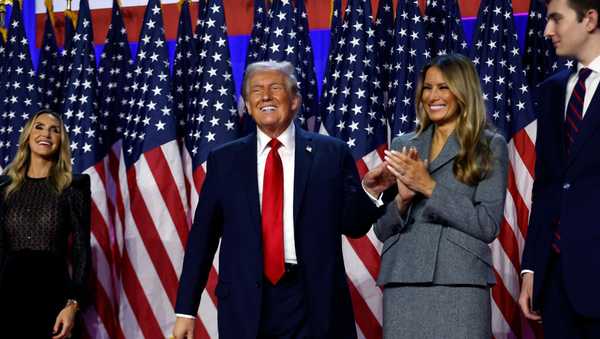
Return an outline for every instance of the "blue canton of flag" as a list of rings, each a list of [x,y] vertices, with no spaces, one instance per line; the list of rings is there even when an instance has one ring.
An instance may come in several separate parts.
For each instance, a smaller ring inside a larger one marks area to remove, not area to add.
[[[63,49],[61,53],[62,61],[58,68],[59,73],[60,77],[60,83],[64,84],[66,81],[65,77],[67,77],[67,68],[71,63],[71,56],[69,51],[73,51],[70,47],[75,33],[77,18],[77,14],[73,11],[67,8],[64,12],[64,38]]]
[[[207,0],[199,0],[198,3],[198,14],[194,35],[195,40],[196,38],[196,46],[199,50],[200,46],[199,47],[200,43],[198,39],[205,34],[204,27],[205,29],[204,21],[205,23],[207,12]]]
[[[324,97],[328,97],[326,88],[328,80],[332,75],[335,69],[336,62],[337,61],[333,59],[338,51],[339,33],[342,29],[342,5],[341,0],[332,0],[332,13],[330,27],[330,38],[329,49],[326,68],[324,77],[322,81],[321,96]],[[321,113],[318,117],[319,123],[322,117]]]
[[[113,0],[112,16],[104,46],[100,59],[98,71],[98,96],[100,129],[105,142],[108,147],[114,144],[117,140],[121,138],[123,130],[123,123],[128,112],[128,101],[131,95],[131,86],[132,77],[131,72],[133,65],[126,30],[117,0]]]
[[[377,49],[378,57],[377,66],[382,76],[382,88],[386,89],[389,88],[389,82],[392,75],[392,64],[391,60],[392,56],[392,49],[394,41],[394,17],[392,0],[380,0],[379,3],[377,13],[377,17],[375,21],[375,26],[377,41]]]
[[[335,55],[330,66],[330,73],[326,84],[324,84],[320,106],[322,118],[321,132],[338,138],[346,142],[356,160],[360,159],[386,143],[386,120],[383,114],[383,101],[381,85],[376,68],[376,54],[375,50],[376,42],[375,31],[372,26],[371,7],[370,1],[362,0],[350,0],[347,5],[345,17],[338,36],[337,48],[329,51]]]
[[[261,59],[261,55],[266,49],[266,45],[264,42],[265,32],[268,32],[267,12],[264,0],[254,0],[254,22],[247,50],[246,59],[246,65]]]
[[[25,34],[21,9],[16,1],[11,14],[4,59],[4,68],[0,82],[0,167],[3,168],[9,163],[17,148],[19,135],[23,125],[40,108],[37,96],[35,73],[32,66],[28,41]]]
[[[125,129],[123,133],[123,148],[127,167],[133,164],[144,152],[176,139],[176,119],[172,111],[172,97],[170,93],[171,89],[169,75],[169,59],[164,34],[162,13],[159,0],[150,0],[146,8],[143,26],[140,35],[136,66],[133,72],[133,77],[131,97],[129,101],[130,111],[125,118]]]
[[[430,59],[430,53],[426,45],[424,18],[420,14],[418,1],[412,1],[400,2],[397,11],[395,27],[392,63],[392,77],[390,82],[389,93],[390,121],[392,136],[399,136],[413,131],[417,123],[415,112],[415,94],[419,72]]]
[[[198,71],[191,95],[185,129],[185,144],[192,158],[194,170],[206,161],[209,152],[217,146],[235,139],[238,137],[239,118],[231,65],[224,10],[222,0],[209,0],[205,20],[205,35],[201,37],[202,41]]]
[[[314,56],[309,31],[309,27],[308,18],[305,6],[305,0],[297,0],[294,12],[298,35],[297,46],[297,55],[295,65],[299,83],[300,91],[303,101],[301,113],[306,120],[318,114],[318,90],[316,76],[314,68]]]
[[[571,69],[574,65],[573,60],[564,60],[557,57],[551,41],[549,38],[544,37],[544,32],[547,21],[547,14],[546,5],[540,1],[533,0],[531,3],[527,23],[525,46],[525,52],[523,56],[523,65],[529,86],[532,87],[537,85],[549,76],[565,67]]]
[[[73,168],[74,172],[82,172],[97,163],[99,159],[103,157],[103,137],[98,133],[99,127],[98,117],[96,111],[98,107],[96,97],[97,84],[95,55],[93,43],[93,32],[88,0],[81,0],[77,27],[68,51],[70,63],[67,67],[65,75],[64,101],[62,111],[64,123],[70,137]]]
[[[518,131],[530,123],[534,118],[528,87],[521,64],[521,57],[515,28],[511,2],[507,0],[483,0],[481,4],[476,25],[477,29],[473,38],[472,57],[480,77],[486,103],[488,115],[493,123],[508,141]]]
[[[62,63],[62,59],[58,50],[55,34],[53,27],[53,15],[48,8],[47,12],[41,51],[37,70],[38,86],[38,93],[42,107],[58,111],[62,101],[62,86],[61,82],[63,76],[59,74],[58,66]]]
[[[173,75],[172,92],[174,103],[174,112],[177,119],[178,133],[178,137],[182,137],[184,132],[184,128],[187,112],[191,111],[190,103],[189,99],[193,88],[194,72],[196,72],[198,65],[196,41],[193,33],[190,12],[190,2],[186,0],[182,3],[178,25],[177,42],[173,67]]]
[[[465,40],[463,27],[461,23],[461,17],[459,7],[456,0],[433,0],[428,3],[425,16],[427,32],[427,39],[432,56],[454,53],[460,53],[464,55],[468,55],[468,45]]]

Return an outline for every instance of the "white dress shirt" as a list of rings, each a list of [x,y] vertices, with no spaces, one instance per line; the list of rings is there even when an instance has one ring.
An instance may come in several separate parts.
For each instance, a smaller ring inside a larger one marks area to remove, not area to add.
[[[584,118],[588,108],[593,96],[597,89],[600,82],[600,54],[588,65],[586,66],[578,62],[577,71],[570,75],[567,85],[565,95],[565,109],[564,113],[566,118],[566,112],[570,98],[577,82],[579,70],[585,67],[589,68],[592,72],[585,81],[586,93],[584,99],[582,118],[583,116]]]
[[[292,122],[287,129],[280,135],[277,138],[281,145],[278,150],[283,166],[283,178],[284,184],[283,191],[283,225],[284,247],[284,258],[286,263],[297,264],[297,260],[295,248],[293,212],[294,182],[295,154],[295,127]],[[259,200],[262,212],[262,199],[263,191],[264,173],[267,157],[271,149],[268,144],[272,139],[257,127],[257,164],[258,184]]]

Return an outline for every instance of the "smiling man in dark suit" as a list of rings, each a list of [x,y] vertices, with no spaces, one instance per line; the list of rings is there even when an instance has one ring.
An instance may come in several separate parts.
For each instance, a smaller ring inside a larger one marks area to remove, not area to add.
[[[220,238],[219,279],[216,291],[218,298],[218,330],[221,339],[269,338],[357,338],[342,254],[341,236],[358,237],[364,235],[383,212],[381,193],[396,182],[394,178],[382,165],[368,173],[361,187],[354,159],[344,142],[333,138],[307,132],[295,126],[293,119],[302,102],[291,63],[261,62],[248,66],[243,85],[243,94],[247,109],[255,120],[257,128],[255,133],[216,149],[208,156],[207,173],[187,246],[176,306],[177,318],[173,335],[177,338],[193,338],[194,318]]]
[[[538,103],[539,112],[536,151],[537,156],[531,215],[522,263],[522,285],[519,303],[526,317],[543,323],[545,338],[600,338],[600,290],[598,286],[600,279],[600,223],[597,212],[600,205],[600,120],[600,29],[599,24],[600,0],[547,0],[548,21],[544,34],[552,39],[557,55],[575,58],[578,63],[575,72],[563,71],[549,78],[540,85]]]

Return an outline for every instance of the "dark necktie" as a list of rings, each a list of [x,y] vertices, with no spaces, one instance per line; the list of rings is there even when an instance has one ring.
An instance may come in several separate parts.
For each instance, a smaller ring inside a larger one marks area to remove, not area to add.
[[[282,144],[276,139],[272,139],[269,143],[271,149],[267,157],[264,173],[262,204],[262,226],[263,256],[264,272],[266,277],[272,284],[276,284],[283,275],[285,271],[283,237],[283,168],[281,159],[278,153],[278,149]]]
[[[581,127],[581,122],[583,119],[583,111],[585,94],[586,92],[585,81],[591,73],[590,68],[581,68],[578,74],[577,82],[571,94],[566,112],[565,125],[565,143],[567,152],[569,152],[572,145]]]
[[[571,94],[566,111],[565,125],[565,144],[568,154],[572,145],[581,128],[581,123],[583,119],[583,113],[584,101],[586,90],[585,81],[591,73],[590,68],[581,68],[578,73],[578,77],[577,82]],[[560,220],[554,221],[554,233],[552,243],[553,252],[560,253]]]

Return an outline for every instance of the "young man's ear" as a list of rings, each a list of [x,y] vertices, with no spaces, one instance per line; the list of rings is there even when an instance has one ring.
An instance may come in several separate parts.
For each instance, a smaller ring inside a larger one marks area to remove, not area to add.
[[[583,19],[587,19],[586,28],[589,32],[592,32],[597,29],[600,30],[600,27],[598,26],[599,22],[599,15],[598,11],[593,9],[589,9],[586,13]]]

